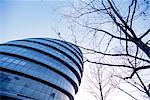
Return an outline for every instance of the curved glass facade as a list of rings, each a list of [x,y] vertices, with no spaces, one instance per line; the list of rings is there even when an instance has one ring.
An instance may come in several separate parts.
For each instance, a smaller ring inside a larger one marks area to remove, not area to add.
[[[77,93],[78,89],[79,84],[80,86],[82,76],[83,68],[83,61],[82,54],[79,48],[73,44],[71,43],[59,40],[46,38],[30,38],[28,39],[18,40],[12,41],[2,44],[0,44],[0,65],[1,69],[0,74],[0,94],[1,98],[19,100],[27,100],[25,99],[34,100],[74,100],[73,96]]]

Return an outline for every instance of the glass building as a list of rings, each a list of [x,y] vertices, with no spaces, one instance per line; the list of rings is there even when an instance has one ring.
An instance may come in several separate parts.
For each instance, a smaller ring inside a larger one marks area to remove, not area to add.
[[[75,45],[71,43],[59,40],[47,38],[29,38],[27,39],[11,41],[6,43],[0,44],[0,100],[74,100],[74,96],[77,92],[80,84],[83,70],[83,59],[82,54],[79,48]]]

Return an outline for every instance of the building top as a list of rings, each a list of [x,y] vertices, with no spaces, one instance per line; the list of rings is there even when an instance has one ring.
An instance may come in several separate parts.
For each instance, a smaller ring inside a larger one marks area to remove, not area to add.
[[[78,86],[80,85],[83,72],[83,60],[82,53],[78,47],[78,46],[68,42],[60,40],[47,38],[27,38],[29,39],[16,40],[12,41],[2,44],[0,44],[0,65],[2,68],[3,72],[8,72],[12,74],[16,74],[22,77],[28,78],[34,81],[36,81],[40,83],[45,84],[61,92],[66,95],[72,100],[74,95],[78,90]]]

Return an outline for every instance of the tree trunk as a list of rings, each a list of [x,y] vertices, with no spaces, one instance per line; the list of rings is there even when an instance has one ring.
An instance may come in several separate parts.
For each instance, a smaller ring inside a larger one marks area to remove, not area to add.
[[[140,40],[136,40],[135,43],[144,53],[145,51],[145,53],[150,59],[150,47],[145,44],[139,39]]]

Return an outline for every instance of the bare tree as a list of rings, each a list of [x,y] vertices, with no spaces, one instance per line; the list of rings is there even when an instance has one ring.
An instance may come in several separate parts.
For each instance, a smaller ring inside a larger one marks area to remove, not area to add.
[[[88,72],[91,74],[85,74],[85,76],[87,80],[85,85],[88,92],[91,93],[93,97],[97,100],[107,100],[107,98],[109,94],[114,87],[111,85],[112,77],[109,75],[111,74],[105,73],[109,71],[108,70],[100,65],[98,65],[94,67],[90,67],[93,68]]]
[[[74,23],[74,25],[78,25],[79,28],[83,27],[87,31],[86,35],[81,35],[85,37],[81,39],[76,38],[76,43],[85,41],[87,37],[88,38],[86,42],[87,46],[78,45],[84,52],[86,54],[94,55],[94,58],[89,57],[85,57],[86,62],[92,63],[97,65],[97,64],[109,69],[113,68],[111,69],[117,74],[113,74],[114,79],[111,84],[111,86],[114,86],[113,81],[125,82],[129,84],[134,88],[140,92],[144,94],[145,98],[150,98],[150,79],[149,75],[150,69],[150,0],[86,0],[80,0],[79,4],[72,5],[71,13],[69,16]],[[100,100],[104,100],[104,96],[102,88],[102,75],[100,71],[102,67],[98,67],[96,72],[98,84],[96,85],[100,91]],[[139,98],[133,95],[120,87],[117,82],[117,86],[115,86],[117,88],[131,97],[136,100]]]

